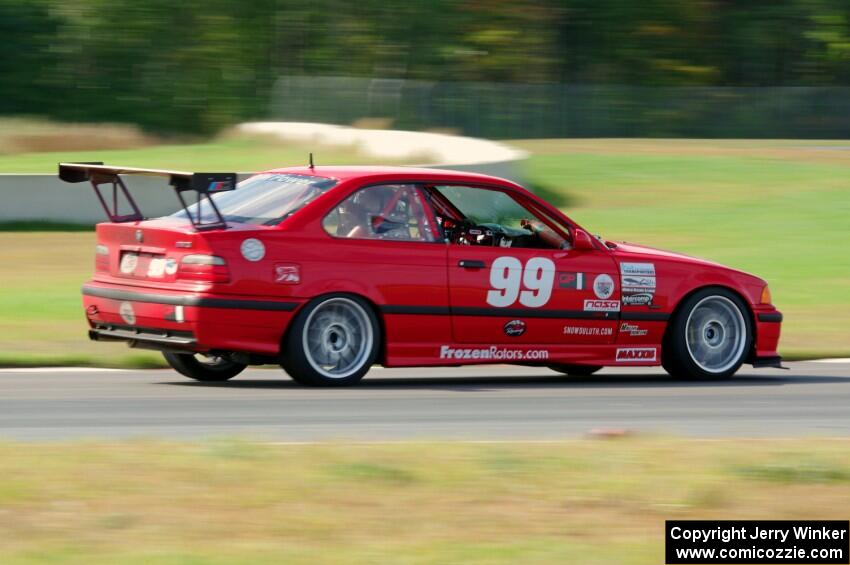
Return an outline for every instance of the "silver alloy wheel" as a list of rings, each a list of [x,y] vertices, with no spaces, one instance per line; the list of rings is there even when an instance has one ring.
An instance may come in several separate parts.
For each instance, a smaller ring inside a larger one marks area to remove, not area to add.
[[[304,354],[311,367],[326,378],[339,379],[348,377],[360,370],[367,361],[372,351],[374,338],[372,325],[369,316],[362,306],[353,300],[341,297],[328,299],[311,311],[304,325],[302,340]]]
[[[704,372],[716,374],[723,373],[737,364],[743,356],[747,341],[747,327],[742,313],[734,302],[723,296],[714,295],[701,299],[691,311],[685,325],[685,340],[690,357]]]

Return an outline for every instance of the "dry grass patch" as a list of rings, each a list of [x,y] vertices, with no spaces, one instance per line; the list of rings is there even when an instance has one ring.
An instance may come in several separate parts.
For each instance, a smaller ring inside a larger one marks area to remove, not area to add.
[[[15,154],[49,152],[124,149],[132,149],[151,146],[163,141],[144,133],[135,126],[122,124],[91,124],[65,123],[34,119],[8,118],[0,120],[0,154],[10,155]]]
[[[697,441],[634,438],[623,440],[579,440],[538,444],[413,443],[376,445],[346,444],[278,446],[231,438],[197,444],[145,441],[118,443],[0,444],[0,540],[5,564],[56,563],[248,563],[253,562],[340,563],[517,563],[581,562],[660,563],[665,518],[844,519],[850,500],[850,450],[845,440]]]

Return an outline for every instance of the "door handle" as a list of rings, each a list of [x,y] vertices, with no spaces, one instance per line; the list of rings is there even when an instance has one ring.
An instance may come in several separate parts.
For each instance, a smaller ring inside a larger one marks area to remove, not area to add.
[[[485,262],[478,260],[461,260],[457,263],[460,267],[470,269],[481,269],[486,267]]]

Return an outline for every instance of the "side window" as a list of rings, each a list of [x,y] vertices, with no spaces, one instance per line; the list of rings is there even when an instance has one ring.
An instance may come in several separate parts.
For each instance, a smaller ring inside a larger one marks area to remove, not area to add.
[[[398,184],[366,187],[352,194],[324,218],[323,227],[332,236],[345,238],[376,239],[431,242],[436,241],[433,216],[424,199],[420,188],[415,185]]]
[[[508,247],[562,249],[570,247],[568,241],[550,227],[537,215],[505,192],[465,186],[435,186],[435,190],[463,214],[463,220],[457,225],[448,228],[447,238],[454,243],[465,245],[482,245]],[[553,221],[547,215],[546,220]]]

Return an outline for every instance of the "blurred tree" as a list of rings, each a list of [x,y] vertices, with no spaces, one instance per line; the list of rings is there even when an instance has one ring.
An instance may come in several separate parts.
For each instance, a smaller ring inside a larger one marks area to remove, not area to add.
[[[41,109],[48,107],[55,102],[56,93],[46,88],[46,78],[53,69],[59,54],[56,50],[52,49],[52,42],[56,34],[59,21],[50,15],[47,4],[38,0],[23,2],[12,0],[0,0],[0,47],[2,51],[0,58],[0,114],[41,113]]]
[[[63,119],[134,122],[152,131],[208,134],[239,120],[266,116],[273,83],[281,76],[320,75],[451,81],[513,82],[634,87],[810,85],[850,85],[850,3],[846,0],[474,0],[343,1],[339,0],[183,0],[0,0],[0,114],[40,114]],[[527,92],[522,101],[540,108],[553,104],[555,93],[533,101]],[[449,97],[446,103],[470,108],[470,102]],[[678,108],[675,113],[690,112],[700,120],[699,109]]]

